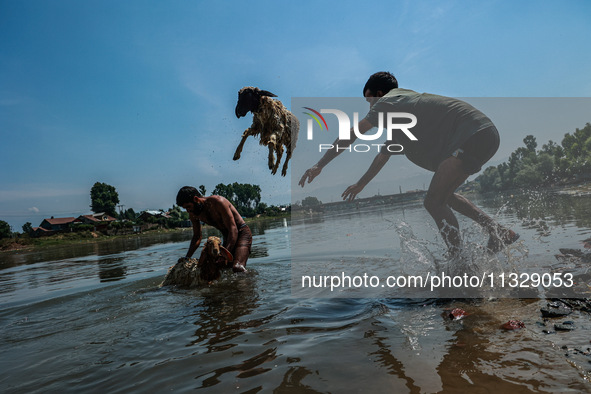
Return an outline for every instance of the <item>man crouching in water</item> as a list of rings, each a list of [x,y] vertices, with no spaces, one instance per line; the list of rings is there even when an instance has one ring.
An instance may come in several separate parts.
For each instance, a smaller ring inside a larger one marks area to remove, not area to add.
[[[216,228],[223,233],[223,246],[233,255],[233,263],[232,268],[234,272],[246,272],[245,266],[249,256],[252,243],[252,233],[234,206],[224,197],[215,195],[208,197],[203,197],[195,187],[185,186],[180,189],[177,195],[176,204],[187,211],[193,228],[193,236],[186,257],[190,259],[199,246],[202,238],[202,227],[200,222],[203,222]],[[230,268],[229,263],[227,268]]]

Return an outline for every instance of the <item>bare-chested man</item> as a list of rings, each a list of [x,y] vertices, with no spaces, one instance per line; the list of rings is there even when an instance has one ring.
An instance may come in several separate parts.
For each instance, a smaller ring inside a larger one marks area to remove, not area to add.
[[[177,205],[183,208],[188,212],[193,228],[193,236],[186,257],[190,259],[199,246],[202,238],[202,227],[200,222],[203,222],[216,228],[222,232],[223,238],[223,246],[231,252],[234,259],[232,267],[234,272],[246,272],[245,266],[250,253],[252,241],[252,233],[234,206],[224,197],[215,195],[207,197],[203,197],[195,187],[185,186],[179,190],[176,200]]]

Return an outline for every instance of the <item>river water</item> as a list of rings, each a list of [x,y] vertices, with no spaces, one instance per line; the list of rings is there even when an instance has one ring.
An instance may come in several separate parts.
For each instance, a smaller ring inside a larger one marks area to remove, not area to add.
[[[414,273],[433,269],[445,259],[438,233],[419,202],[407,202],[402,206],[376,207],[343,214],[272,220],[253,224],[254,241],[247,274],[225,273],[217,283],[195,289],[158,288],[169,266],[185,253],[190,233],[79,246],[35,252],[0,254],[0,391],[7,393],[61,392],[186,392],[196,390],[207,392],[337,392],[481,393],[490,392],[591,392],[591,321],[587,312],[576,310],[565,318],[543,319],[539,310],[550,302],[542,295],[536,298],[494,297],[476,299],[413,297],[407,298],[373,297],[359,289],[339,294],[326,288],[312,292],[298,290],[291,255],[308,256],[314,266],[338,267],[339,262],[353,261],[369,273],[372,267],[387,264],[399,272]],[[579,285],[587,279],[587,265],[575,258],[556,258],[560,247],[585,250],[583,241],[591,237],[591,199],[587,193],[534,192],[493,198],[479,198],[477,203],[502,223],[519,231],[521,241],[508,252],[487,258],[502,268],[524,271],[573,272]],[[487,239],[476,226],[461,220],[466,248],[476,250]],[[510,319],[520,319],[526,328],[508,331],[500,327]],[[324,235],[329,227],[333,238],[340,234],[348,247],[333,246]],[[468,315],[457,321],[447,317],[452,308],[462,308]],[[573,331],[556,331],[553,324],[570,321]]]

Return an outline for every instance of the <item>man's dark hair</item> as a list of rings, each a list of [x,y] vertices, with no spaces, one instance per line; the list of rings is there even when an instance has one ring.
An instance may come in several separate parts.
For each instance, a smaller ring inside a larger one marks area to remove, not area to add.
[[[195,188],[190,186],[183,186],[179,191],[176,198],[176,204],[181,207],[186,203],[192,203],[194,202],[193,198],[196,196],[197,197],[202,197],[201,193]]]
[[[362,95],[365,95],[366,90],[370,90],[373,95],[376,95],[378,91],[382,91],[384,94],[388,93],[391,89],[398,88],[398,83],[394,75],[389,72],[381,71],[383,72],[377,72],[370,76],[364,87]]]

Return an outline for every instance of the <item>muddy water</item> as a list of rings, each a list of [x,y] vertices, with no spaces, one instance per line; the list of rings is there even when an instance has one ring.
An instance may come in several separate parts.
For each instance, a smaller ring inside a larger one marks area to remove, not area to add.
[[[147,392],[200,390],[206,392],[404,392],[416,393],[455,392],[589,392],[591,321],[587,312],[576,310],[567,317],[543,320],[540,310],[549,301],[542,298],[446,299],[414,298],[406,299],[347,296],[293,296],[291,268],[292,248],[302,244],[293,235],[321,233],[328,222],[349,240],[361,237],[355,229],[381,234],[381,240],[364,249],[351,241],[348,250],[332,250],[322,237],[310,237],[309,244],[319,265],[350,259],[367,268],[385,261],[411,273],[443,260],[439,238],[420,203],[336,217],[273,221],[253,225],[254,245],[247,275],[225,274],[219,282],[192,291],[158,287],[168,267],[185,251],[190,234],[133,245],[95,246],[31,254],[4,254],[0,256],[0,389],[4,392]],[[591,207],[589,195],[545,193],[479,199],[479,204],[500,221],[519,230],[523,242],[511,257],[499,257],[500,264],[512,264],[514,268],[569,270],[584,278],[586,267],[580,261],[555,259],[559,248],[583,248],[583,240],[591,237]],[[468,246],[484,243],[485,237],[467,222],[461,222]],[[523,320],[526,328],[509,332],[499,327],[510,319]],[[448,319],[446,310],[462,307],[469,315],[459,320]],[[556,331],[553,324],[572,320],[574,331]]]

